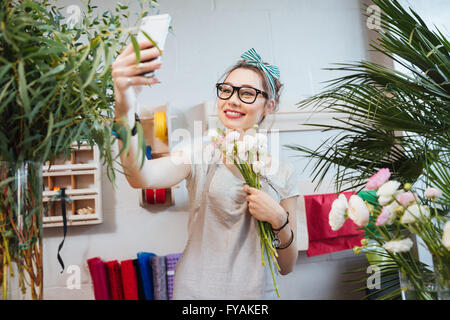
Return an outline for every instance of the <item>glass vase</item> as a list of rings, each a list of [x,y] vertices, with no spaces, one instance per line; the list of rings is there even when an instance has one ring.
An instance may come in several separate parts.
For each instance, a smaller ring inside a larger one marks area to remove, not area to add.
[[[430,272],[421,274],[420,277],[412,281],[411,276],[403,271],[399,270],[399,275],[401,294],[402,300],[437,300],[437,288],[434,273]]]
[[[450,300],[450,265],[438,257],[433,254],[433,263],[435,278],[437,289],[437,300]]]
[[[19,300],[28,299],[38,300],[43,298],[42,231],[42,193],[43,189],[42,172],[42,163],[27,161],[21,163],[0,161],[0,231],[1,235],[0,244],[0,276],[3,299]]]

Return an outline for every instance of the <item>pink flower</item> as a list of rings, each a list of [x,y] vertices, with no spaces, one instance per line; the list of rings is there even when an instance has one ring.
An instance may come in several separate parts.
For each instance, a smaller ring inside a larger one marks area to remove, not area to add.
[[[440,197],[442,195],[442,191],[436,188],[434,188],[430,187],[425,190],[425,197],[429,199],[436,198]]]
[[[396,200],[401,204],[406,207],[410,205],[409,204],[417,199],[417,195],[409,191],[408,192],[404,192],[396,196]]]
[[[383,207],[382,210],[381,214],[378,217],[376,222],[376,226],[380,226],[386,224],[389,218],[391,213],[387,207]]]
[[[369,190],[373,190],[377,189],[386,182],[388,181],[391,175],[390,170],[387,168],[382,168],[375,174],[371,177],[369,179],[366,184],[366,189]]]

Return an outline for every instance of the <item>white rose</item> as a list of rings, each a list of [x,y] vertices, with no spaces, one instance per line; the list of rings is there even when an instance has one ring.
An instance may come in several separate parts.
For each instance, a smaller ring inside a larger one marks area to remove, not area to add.
[[[238,131],[232,130],[234,131],[230,131],[226,136],[226,138],[225,138],[228,143],[232,143],[237,140],[239,140],[240,136],[240,133]]]
[[[369,214],[370,216],[369,210],[366,205],[363,199],[362,199],[357,195],[352,195],[349,200],[348,205],[348,215],[352,220],[353,222],[359,226],[365,226],[368,224],[369,220]]]
[[[434,199],[438,198],[443,195],[442,194],[443,192],[439,189],[431,187],[430,187],[425,190],[425,197],[429,199]]]
[[[253,151],[256,147],[256,140],[253,136],[249,135],[245,135],[243,139],[244,144],[246,149],[246,151]]]
[[[259,160],[253,162],[253,169],[255,173],[265,174],[265,166],[266,165],[263,161]]]
[[[400,182],[394,181],[393,180],[385,183],[378,189],[376,193],[379,198],[378,197],[378,202],[382,205],[386,205],[391,202],[392,198],[392,197],[396,192],[399,186],[400,186]]]
[[[244,142],[242,141],[237,141],[236,143],[238,155],[238,158],[246,162],[248,157],[246,147]]]
[[[210,140],[211,141],[218,141],[220,137],[218,132],[216,131],[218,130],[209,129],[208,132],[208,137]]]
[[[335,208],[340,210],[344,210],[345,211],[348,207],[348,203],[347,199],[345,195],[341,193],[335,201],[333,201],[332,206],[332,208]]]
[[[391,225],[395,219],[397,214],[396,215],[396,211],[395,213],[396,208],[400,206],[396,201],[393,201],[393,202],[386,206],[386,208],[389,212],[390,213],[387,222],[388,225]]]
[[[229,156],[233,156],[234,154],[234,143],[229,143],[227,144],[226,145],[226,154]]]
[[[413,244],[412,240],[409,238],[405,238],[407,239],[399,240],[393,240],[385,243],[382,247],[388,251],[392,253],[397,253],[406,252],[410,250],[412,248]]]
[[[392,199],[391,197],[380,196],[378,199],[379,204],[383,205],[384,206],[388,204],[389,204]]]
[[[258,151],[261,153],[266,153],[268,148],[267,144],[262,144],[264,145],[260,145],[258,148]]]
[[[236,144],[237,148],[237,152],[240,153],[244,153],[248,150],[246,150],[246,146],[244,142],[245,141],[237,141]]]
[[[256,133],[255,138],[257,142],[260,146],[262,144],[267,144],[267,135],[262,133]]]
[[[429,216],[430,212],[428,207],[423,205],[413,204],[415,205],[408,206],[401,218],[400,222],[403,224],[408,224],[416,222],[417,219],[420,219],[421,216]]]
[[[255,136],[256,143],[257,145],[257,149],[261,152],[266,152],[267,150],[267,135],[261,133],[257,133]]]
[[[332,204],[332,207],[329,214],[329,224],[332,230],[335,231],[339,230],[342,227],[346,220],[345,218],[345,214],[348,207],[348,204],[347,199],[344,194],[340,194],[338,198],[339,199],[334,200]]]
[[[449,251],[450,249],[450,221],[447,221],[445,225],[443,230],[442,243]]]

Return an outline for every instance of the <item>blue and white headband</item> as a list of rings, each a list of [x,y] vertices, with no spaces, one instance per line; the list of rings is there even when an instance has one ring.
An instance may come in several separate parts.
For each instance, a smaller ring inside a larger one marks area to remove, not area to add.
[[[243,53],[240,57],[247,61],[246,62],[247,64],[252,65],[257,67],[264,72],[270,84],[271,92],[272,97],[276,97],[276,88],[274,78],[279,79],[280,77],[280,72],[278,67],[268,64],[264,64],[260,56],[253,47],[251,49]]]

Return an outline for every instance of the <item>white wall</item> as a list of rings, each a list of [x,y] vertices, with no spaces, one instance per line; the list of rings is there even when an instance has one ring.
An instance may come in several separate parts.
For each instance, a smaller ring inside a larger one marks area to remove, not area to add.
[[[194,120],[203,118],[198,107],[202,102],[214,99],[214,84],[226,69],[236,61],[245,50],[254,47],[264,59],[278,66],[281,70],[281,79],[285,86],[282,99],[286,101],[297,101],[320,90],[323,82],[339,75],[322,69],[335,62],[350,62],[365,58],[367,54],[366,32],[359,0],[283,0],[279,1],[263,0],[256,1],[224,0],[160,0],[160,13],[170,13],[173,19],[174,35],[170,35],[167,41],[163,60],[164,64],[160,72],[160,85],[144,90],[141,101],[147,107],[168,103],[172,113],[178,117],[172,124],[173,129],[180,127],[189,128]],[[187,233],[187,193],[184,187],[175,190],[175,205],[162,212],[150,212],[139,207],[136,192],[127,183],[123,176],[118,175],[118,187],[115,191],[105,176],[103,180],[103,205],[104,223],[94,226],[70,227],[61,255],[66,265],[79,265],[82,269],[82,289],[70,290],[65,287],[69,274],[60,274],[61,269],[56,258],[57,247],[62,238],[62,229],[44,229],[45,299],[93,299],[86,259],[99,256],[106,261],[115,259],[120,260],[135,258],[138,251],[147,251],[162,255],[183,251]],[[365,263],[364,257],[354,255],[350,250],[342,252],[309,258],[301,251],[294,272],[280,279],[280,291],[284,299],[346,299],[349,291],[342,283],[342,272]],[[327,135],[318,132],[308,133],[290,132],[281,134],[281,144],[299,143],[311,147],[317,146]],[[302,172],[308,160],[291,158],[293,152],[282,149],[281,156],[294,162],[302,179],[310,179],[308,170]],[[101,9],[110,8],[115,1],[93,1],[99,4]],[[305,193],[314,193],[311,185],[305,187]],[[61,5],[70,1],[60,1]]]

